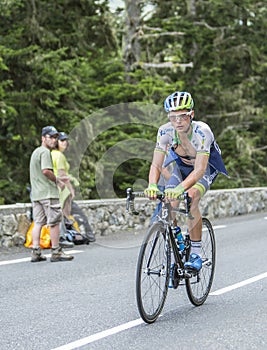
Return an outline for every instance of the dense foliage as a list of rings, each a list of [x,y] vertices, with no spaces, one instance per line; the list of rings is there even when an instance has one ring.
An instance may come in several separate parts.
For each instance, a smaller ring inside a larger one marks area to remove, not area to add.
[[[125,103],[140,102],[161,107],[165,96],[176,90],[188,90],[193,94],[196,104],[196,118],[207,122],[212,128],[222,151],[231,178],[219,177],[213,188],[225,188],[259,186],[266,186],[267,169],[266,144],[267,120],[267,93],[265,81],[267,74],[267,43],[265,39],[267,9],[263,2],[252,0],[217,0],[145,1],[125,0],[125,8],[112,13],[106,0],[31,0],[0,0],[0,128],[0,203],[10,203],[30,200],[26,188],[29,183],[28,165],[31,153],[40,142],[40,132],[42,127],[50,124],[69,133],[86,119],[84,138],[90,139],[79,164],[75,164],[74,151],[70,155],[74,169],[79,175],[81,182],[81,192],[85,198],[97,198],[99,194],[96,183],[96,176],[100,184],[107,176],[112,176],[115,192],[122,196],[126,187],[131,186],[139,179],[142,186],[146,183],[151,157],[151,144],[147,149],[150,154],[140,156],[141,151],[136,144],[130,144],[130,139],[138,139],[138,146],[147,140],[155,141],[157,126],[164,121],[164,114],[149,123],[138,123],[135,119],[135,113],[130,110],[127,121],[120,124],[109,120],[108,106]],[[129,155],[115,164],[109,159],[101,165],[101,158],[110,151],[125,150],[124,141],[128,146]],[[94,125],[96,117],[106,125]],[[92,119],[86,117],[98,111],[99,115]],[[77,144],[82,143],[80,138],[74,140]]]

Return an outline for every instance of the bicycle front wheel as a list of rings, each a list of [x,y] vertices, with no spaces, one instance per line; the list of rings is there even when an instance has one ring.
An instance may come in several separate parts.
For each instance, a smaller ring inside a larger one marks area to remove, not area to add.
[[[142,244],[140,251],[137,265],[136,282],[136,295],[138,308],[140,315],[145,322],[150,323],[155,322],[163,308],[167,296],[168,288],[170,265],[170,249],[169,242],[166,238],[166,230],[161,223],[157,222],[150,227]]]
[[[186,280],[186,286],[187,292],[189,299],[193,305],[198,306],[203,304],[207,298],[212,285],[215,269],[216,248],[215,243],[215,237],[213,229],[211,224],[209,220],[203,217],[202,222],[202,253],[201,251],[203,261],[202,268],[199,273],[192,277]]]

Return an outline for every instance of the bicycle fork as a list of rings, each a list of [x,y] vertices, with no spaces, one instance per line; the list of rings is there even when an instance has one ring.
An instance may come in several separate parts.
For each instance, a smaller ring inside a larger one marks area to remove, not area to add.
[[[159,231],[158,233],[154,240],[153,239],[152,248],[151,246],[149,257],[147,262],[145,271],[144,271],[149,277],[149,275],[153,275],[162,276],[166,274],[166,267],[167,266],[163,265],[162,266],[159,270],[155,270],[150,268],[151,262],[151,260],[159,238],[159,233],[160,235]]]

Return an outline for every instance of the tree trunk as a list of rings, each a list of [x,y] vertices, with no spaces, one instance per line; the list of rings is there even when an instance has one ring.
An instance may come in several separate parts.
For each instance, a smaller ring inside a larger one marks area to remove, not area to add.
[[[128,82],[130,82],[130,78],[128,74],[132,69],[133,65],[140,60],[140,48],[139,37],[138,39],[140,27],[142,21],[141,14],[141,4],[144,2],[140,0],[125,0],[125,28],[123,44],[123,56],[125,67],[125,69],[127,76],[126,78]]]

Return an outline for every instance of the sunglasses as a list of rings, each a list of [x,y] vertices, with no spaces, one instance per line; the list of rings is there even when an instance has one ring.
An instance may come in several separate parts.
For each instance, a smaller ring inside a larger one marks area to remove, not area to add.
[[[174,114],[172,114],[174,115],[170,114],[168,116],[171,122],[172,121],[176,121],[185,120],[183,121],[187,120],[188,117],[191,116],[192,112],[191,110],[190,112],[184,113],[178,115]]]

